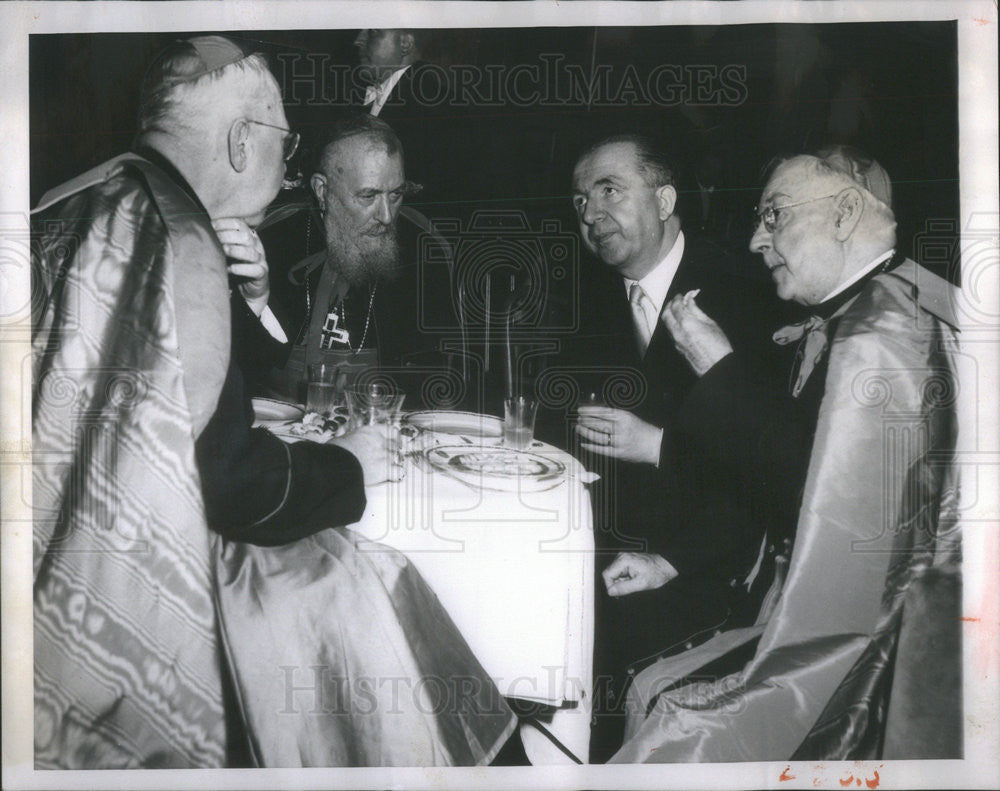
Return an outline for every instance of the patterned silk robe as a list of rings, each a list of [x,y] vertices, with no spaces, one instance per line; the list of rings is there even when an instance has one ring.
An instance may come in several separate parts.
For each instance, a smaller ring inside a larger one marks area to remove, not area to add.
[[[214,411],[229,358],[228,288],[224,256],[205,214],[190,197],[142,158],[126,154],[81,177],[39,207],[33,263],[33,441],[35,752],[37,768],[219,767],[224,761],[223,709],[209,539],[195,457],[195,439]]]

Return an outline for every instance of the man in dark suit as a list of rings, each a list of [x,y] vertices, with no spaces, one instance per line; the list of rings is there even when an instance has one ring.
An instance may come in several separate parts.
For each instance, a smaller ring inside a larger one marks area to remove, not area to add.
[[[744,581],[755,564],[765,524],[780,505],[749,489],[721,455],[702,451],[712,444],[688,433],[686,415],[712,392],[677,349],[659,315],[669,300],[679,295],[712,315],[741,348],[752,349],[765,338],[765,282],[743,277],[721,248],[705,240],[684,236],[676,210],[675,170],[653,141],[637,134],[610,137],[591,147],[578,159],[573,178],[573,196],[585,245],[605,266],[583,277],[582,307],[590,323],[569,343],[568,358],[598,374],[584,389],[617,404],[580,406],[577,433],[592,466],[603,474],[595,512],[598,554],[615,556],[602,572],[605,590],[597,593],[596,678],[611,688],[599,691],[594,710],[618,701],[630,675],[661,654],[706,638],[723,625],[745,594]],[[591,760],[601,760],[617,745],[616,717],[598,717]]]
[[[409,85],[413,75],[411,67],[422,62],[421,45],[427,32],[417,29],[362,29],[353,43],[358,50],[360,79],[366,86],[362,104],[371,115],[379,117],[388,100],[405,75],[409,76],[404,85],[406,95],[413,96]],[[400,91],[395,91],[393,106],[398,107]]]
[[[433,50],[441,50],[443,31],[420,29],[363,29],[355,40],[359,61],[359,81],[365,88],[356,103],[366,112],[389,123],[397,133],[407,153],[409,178],[423,187],[417,200],[420,211],[432,218],[464,218],[462,203],[469,201],[478,185],[474,177],[482,171],[482,141],[470,124],[470,114],[475,110],[470,100],[457,94],[451,70],[434,61]]]

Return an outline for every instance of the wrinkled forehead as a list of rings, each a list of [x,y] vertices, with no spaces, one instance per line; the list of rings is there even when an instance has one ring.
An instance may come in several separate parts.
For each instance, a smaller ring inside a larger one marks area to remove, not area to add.
[[[401,152],[390,153],[389,148],[384,141],[374,136],[360,134],[334,142],[328,151],[325,170],[327,176],[345,176],[355,181],[366,180],[379,181],[388,178],[402,179],[403,167]]]
[[[626,141],[602,146],[584,155],[575,165],[573,177],[573,189],[578,192],[586,192],[598,183],[611,180],[620,180],[624,181],[641,178],[638,159],[634,144]]]

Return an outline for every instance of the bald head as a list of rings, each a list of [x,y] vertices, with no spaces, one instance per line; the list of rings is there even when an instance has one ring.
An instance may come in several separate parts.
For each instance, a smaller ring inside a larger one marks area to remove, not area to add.
[[[161,52],[147,70],[141,90],[138,126],[140,138],[153,132],[178,134],[203,130],[206,112],[216,108],[229,110],[246,104],[269,87],[278,90],[260,53],[248,54],[232,41],[220,36],[200,36],[184,41],[177,41]]]
[[[870,248],[875,247],[881,252],[895,244],[895,217],[888,203],[891,199],[891,189],[878,181],[876,187],[880,194],[875,194],[866,174],[875,169],[884,175],[884,180],[888,183],[888,174],[875,162],[871,161],[869,171],[861,172],[850,167],[850,162],[836,154],[826,158],[810,155],[795,157],[782,164],[775,172],[787,166],[789,172],[802,174],[814,184],[822,184],[824,192],[837,193],[840,202],[834,201],[839,211],[834,226],[840,228],[844,243],[855,249],[855,254],[867,255]],[[845,203],[853,199],[857,193],[858,211],[844,215]]]
[[[223,43],[208,49],[185,46],[189,42],[179,42],[152,66],[144,84],[140,110],[138,144],[156,149],[174,164],[190,184],[212,217],[240,217],[252,223],[259,222],[265,209],[279,191],[284,174],[283,145],[287,126],[278,85],[260,54],[245,56],[229,41],[220,37],[199,37]]]
[[[350,147],[345,145],[349,140],[362,140],[366,147],[379,146],[390,156],[402,155],[402,145],[394,130],[384,121],[365,112],[353,112],[337,119],[324,128],[317,148],[319,156],[314,168],[316,172],[329,173],[334,159],[339,158],[344,150]]]

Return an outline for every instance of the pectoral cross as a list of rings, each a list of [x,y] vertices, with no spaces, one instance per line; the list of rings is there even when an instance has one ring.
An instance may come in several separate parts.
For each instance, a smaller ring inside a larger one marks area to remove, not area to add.
[[[327,350],[333,348],[335,343],[342,344],[349,344],[350,340],[349,331],[345,328],[339,328],[340,317],[336,309],[331,309],[328,313],[322,328],[320,340],[320,349]]]

